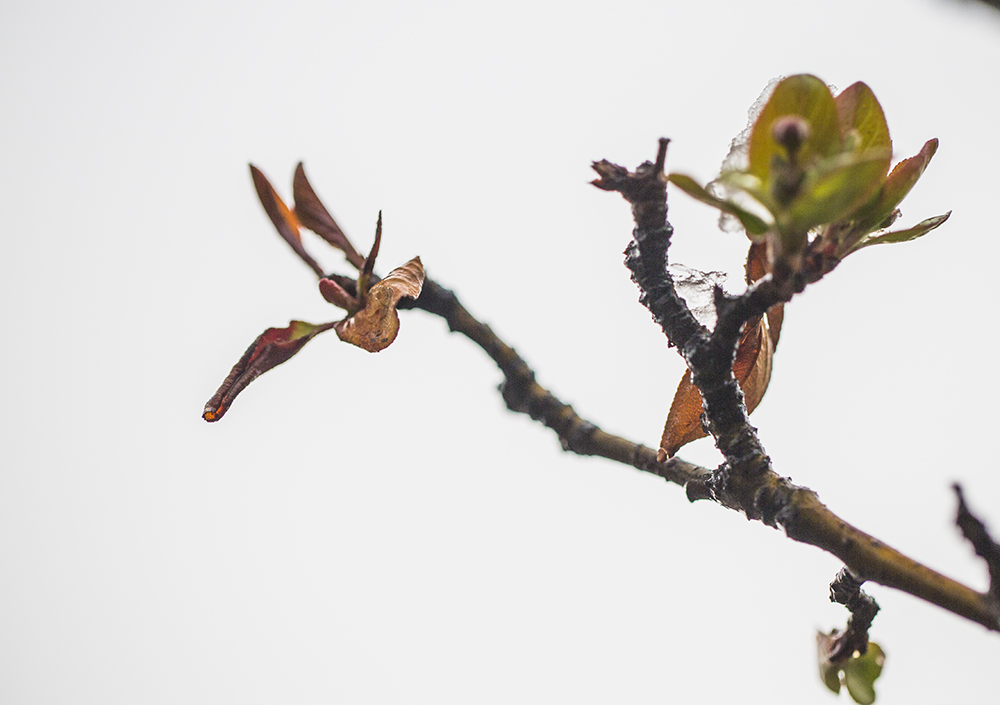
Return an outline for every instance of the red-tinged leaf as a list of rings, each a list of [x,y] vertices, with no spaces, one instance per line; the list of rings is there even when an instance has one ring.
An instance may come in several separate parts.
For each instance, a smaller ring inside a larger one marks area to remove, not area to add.
[[[771,267],[767,254],[767,244],[763,242],[752,243],[748,253],[748,257],[745,267],[747,284],[753,284],[771,271]],[[777,346],[783,321],[783,310],[784,304],[779,304],[770,308],[767,313],[769,333],[773,348]]]
[[[679,449],[688,443],[706,436],[707,434],[702,427],[701,418],[703,407],[702,399],[698,388],[692,383],[690,370],[686,370],[677,388],[668,413],[660,443],[657,459],[660,463],[674,456]]]
[[[951,216],[951,211],[945,214],[927,219],[910,228],[899,231],[892,231],[874,235],[864,239],[853,248],[851,252],[873,245],[906,242],[919,238],[943,224]]]
[[[922,175],[938,148],[938,140],[934,138],[925,143],[918,154],[897,163],[887,177],[877,198],[860,212],[856,218],[855,231],[864,234],[877,227],[891,215]]]
[[[358,299],[363,306],[365,303],[374,269],[374,264],[377,258],[380,246],[382,231],[382,215],[380,210],[379,212],[377,222],[375,238],[373,245],[361,268],[357,283]]]
[[[321,278],[324,274],[320,266],[305,250],[302,244],[299,223],[294,213],[287,207],[268,180],[260,170],[251,164],[250,169],[256,191],[265,211],[280,234],[302,260]]]
[[[319,281],[319,289],[321,294],[326,301],[348,311],[348,313],[355,313],[360,305],[356,298],[347,292],[342,286],[332,279],[324,278]]]
[[[747,413],[752,413],[764,396],[770,380],[774,349],[767,316],[748,322],[737,349],[733,373],[743,391]],[[701,419],[703,408],[700,392],[691,380],[690,371],[686,371],[678,387],[671,405],[661,439],[658,460],[662,462],[671,457],[684,445],[707,435],[702,426]]]
[[[398,332],[399,322],[396,306],[401,298],[406,297],[417,298],[421,292],[424,279],[424,271],[419,257],[415,257],[404,265],[391,271],[386,277],[371,287],[362,310],[346,319],[335,324],[335,329],[340,339],[371,352],[377,352],[385,348],[393,342]]]
[[[293,180],[293,190],[294,212],[302,225],[316,233],[334,247],[343,251],[348,261],[357,269],[361,269],[365,260],[354,248],[342,230],[314,191],[305,174],[303,165],[300,161],[296,168]]]
[[[205,406],[203,417],[206,421],[213,422],[222,418],[238,394],[260,375],[293,357],[307,342],[320,333],[334,327],[333,323],[315,325],[300,321],[292,321],[286,328],[269,328],[254,341],[231,371],[221,386]]]

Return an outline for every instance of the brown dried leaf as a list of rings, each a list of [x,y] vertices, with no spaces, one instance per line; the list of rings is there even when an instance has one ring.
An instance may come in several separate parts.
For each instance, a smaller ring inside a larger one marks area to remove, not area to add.
[[[737,349],[733,372],[743,392],[748,414],[752,412],[762,400],[770,380],[774,349],[767,316],[748,322]],[[661,462],[671,457],[684,445],[707,435],[700,420],[703,410],[701,394],[691,380],[691,374],[689,369],[683,375],[672,402],[661,440],[657,459]]]
[[[749,321],[746,325],[737,349],[733,372],[743,392],[748,413],[752,412],[762,399],[769,383],[773,361],[773,353],[777,344],[783,319],[783,304],[771,308],[764,317]],[[684,445],[707,435],[702,426],[701,417],[703,410],[701,394],[691,380],[691,372],[686,370],[679,384],[672,402],[661,439],[658,460],[662,462],[673,455]],[[753,284],[771,271],[765,242],[753,243],[749,249],[746,265],[746,279],[748,284]]]
[[[745,268],[747,284],[753,284],[771,271],[771,267],[767,254],[767,243],[762,241],[751,245],[749,249]],[[784,304],[779,304],[768,310],[767,315],[770,336],[773,348],[777,346],[783,321],[783,310]]]
[[[335,329],[340,339],[371,352],[377,352],[387,347],[393,342],[398,332],[399,322],[396,306],[401,298],[406,297],[417,298],[420,294],[424,280],[424,270],[419,257],[415,257],[404,265],[391,271],[386,277],[371,287],[367,295],[364,309],[335,325]]]
[[[305,250],[301,242],[300,225],[294,213],[287,207],[268,180],[258,168],[251,164],[250,169],[256,191],[265,211],[283,239],[290,245],[295,252],[319,277],[323,277],[323,272],[320,266]]]
[[[365,260],[354,248],[343,231],[318,197],[307,178],[301,161],[296,168],[293,180],[293,190],[294,212],[302,225],[316,233],[334,247],[343,251],[348,261],[356,268],[360,270]]]
[[[676,390],[668,415],[660,443],[657,459],[660,463],[671,457],[684,445],[707,435],[702,426],[701,417],[703,410],[702,398],[698,389],[692,382],[690,370],[686,370]]]

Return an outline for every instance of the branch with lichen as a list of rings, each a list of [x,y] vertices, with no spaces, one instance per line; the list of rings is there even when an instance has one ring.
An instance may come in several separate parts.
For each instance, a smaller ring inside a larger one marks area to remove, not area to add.
[[[690,501],[710,500],[785,532],[790,539],[816,546],[838,557],[845,565],[831,585],[831,599],[849,610],[846,629],[818,636],[821,678],[835,692],[844,684],[857,702],[871,702],[885,654],[867,636],[879,605],[860,588],[867,581],[895,588],[1000,632],[1000,546],[968,508],[958,487],[958,526],[990,569],[991,583],[984,593],[947,578],[840,519],[810,490],[777,474],[748,415],[766,390],[786,302],[835,269],[844,257],[873,244],[910,241],[940,226],[949,216],[937,216],[903,231],[885,231],[900,214],[896,206],[915,183],[937,149],[937,140],[929,140],[918,154],[889,169],[891,140],[879,105],[865,84],[855,84],[834,98],[824,83],[809,75],[782,80],[755,123],[746,166],[723,172],[718,181],[730,191],[703,188],[686,176],[664,173],[668,140],[661,138],[655,159],[632,171],[607,161],[595,162],[596,187],[621,194],[631,206],[635,225],[624,259],[639,290],[639,299],[687,364],[657,450],[599,429],[538,383],[534,371],[518,353],[461,304],[454,293],[428,278],[418,256],[380,278],[374,271],[383,231],[380,213],[372,246],[366,258],[356,250],[311,187],[300,163],[293,180],[294,204],[288,208],[261,172],[252,166],[252,178],[266,212],[285,241],[317,276],[322,298],[347,312],[342,319],[320,324],[293,321],[285,328],[270,328],[257,337],[203,410],[206,421],[220,420],[234,400],[256,377],[291,358],[316,335],[333,329],[341,340],[375,353],[393,343],[400,326],[398,311],[418,309],[445,319],[451,331],[464,335],[486,352],[504,376],[499,389],[509,410],[527,415],[555,432],[564,451],[620,462],[684,487]],[[667,219],[667,182],[739,220],[751,240],[746,267],[746,290],[734,295],[713,284],[714,324],[703,323],[684,299],[668,265],[673,230]],[[302,246],[300,229],[304,225],[343,253],[357,275],[326,274]],[[673,455],[686,442],[711,434],[724,460],[715,470],[694,465]],[[756,212],[728,196],[735,190],[757,201]]]

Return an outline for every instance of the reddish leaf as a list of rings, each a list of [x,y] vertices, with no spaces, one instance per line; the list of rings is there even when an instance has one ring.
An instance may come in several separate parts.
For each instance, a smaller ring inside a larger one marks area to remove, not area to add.
[[[925,143],[918,154],[899,162],[888,175],[877,199],[859,214],[856,229],[863,236],[872,229],[884,227],[883,223],[888,219],[919,179],[936,152],[939,144],[938,139],[934,138]],[[848,242],[848,246],[852,248],[856,242]]]
[[[331,245],[343,251],[348,261],[356,268],[360,270],[365,260],[355,249],[339,226],[314,191],[305,174],[303,165],[300,161],[296,168],[293,180],[294,213],[303,226],[318,234]]]
[[[333,323],[315,325],[300,321],[292,321],[287,328],[269,328],[254,341],[231,371],[221,386],[205,406],[203,417],[206,421],[213,422],[222,418],[238,394],[260,375],[293,357],[304,345],[316,335],[333,327]]]
[[[320,277],[324,274],[318,263],[308,255],[302,244],[298,219],[282,200],[273,187],[261,171],[251,164],[250,168],[253,181],[259,198],[265,211],[280,234],[302,260]]]
[[[374,265],[379,252],[382,230],[382,214],[379,210],[376,228],[375,240],[371,249],[361,268],[357,283],[357,296],[362,305],[364,305],[368,291],[370,282],[373,275]]]
[[[401,298],[406,297],[417,298],[421,292],[424,279],[424,271],[419,257],[415,257],[404,265],[392,271],[383,279],[371,287],[365,300],[365,307],[357,313],[335,324],[335,329],[340,339],[371,352],[377,352],[385,348],[393,342],[398,332],[399,322],[396,306]],[[377,251],[378,241],[372,250]]]
[[[319,289],[321,294],[326,301],[348,311],[348,313],[354,313],[359,308],[359,304],[356,298],[346,291],[342,286],[332,279],[324,278],[319,281]]]
[[[783,317],[783,305],[778,305],[769,310],[766,316],[749,321],[746,325],[737,349],[733,373],[743,392],[747,413],[752,413],[762,399],[769,384],[773,362],[773,354],[779,338]],[[700,392],[691,380],[691,372],[686,370],[679,384],[672,402],[661,439],[658,460],[662,462],[675,454],[684,445],[707,435],[702,426],[701,417],[704,411]],[[751,284],[766,275],[770,270],[765,243],[753,243],[749,249],[746,267],[747,284]]]
[[[753,412],[763,397],[770,380],[774,348],[766,316],[749,322],[738,346],[733,372],[743,392],[748,414]],[[690,371],[686,371],[678,387],[670,408],[661,440],[657,459],[661,462],[671,457],[684,445],[707,435],[702,426],[701,419],[703,408],[700,392],[692,382]]]
[[[757,281],[771,271],[771,266],[767,256],[767,246],[765,242],[752,243],[748,253],[747,263],[745,267],[747,284],[751,284]],[[769,331],[773,347],[777,346],[783,321],[783,310],[784,304],[779,304],[768,310],[767,315]]]

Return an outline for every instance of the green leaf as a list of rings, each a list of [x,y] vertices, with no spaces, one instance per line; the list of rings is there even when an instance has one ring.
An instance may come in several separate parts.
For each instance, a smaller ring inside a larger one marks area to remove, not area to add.
[[[864,655],[853,657],[844,665],[844,683],[849,693],[854,700],[861,705],[871,705],[876,699],[874,684],[881,674],[885,658],[883,650],[875,643],[869,642],[868,649]]]
[[[909,229],[894,231],[867,237],[850,250],[850,253],[871,245],[907,242],[918,238],[935,229],[947,221],[951,214],[951,210],[947,213],[927,219]]]
[[[853,84],[839,94],[835,99],[841,131],[846,135],[852,130],[856,130],[860,139],[859,147],[862,151],[874,148],[886,148],[891,150],[891,140],[887,123],[882,109],[874,94],[868,86],[861,81]]]
[[[790,205],[787,222],[791,229],[807,230],[813,227],[845,218],[872,198],[882,185],[890,156],[888,150],[881,148],[859,153],[845,153],[828,160],[807,172],[806,180],[801,192]]]
[[[764,220],[735,204],[717,197],[709,192],[690,177],[682,174],[672,173],[668,175],[668,180],[690,196],[701,202],[714,207],[737,218],[750,235],[762,235],[769,230],[769,226]]]
[[[841,680],[840,678],[841,666],[830,661],[829,656],[835,637],[836,631],[831,634],[826,634],[822,632],[817,632],[816,636],[817,642],[817,650],[819,674],[821,679],[828,689],[834,693],[839,694],[841,687]]]
[[[793,115],[802,117],[809,124],[809,133],[798,152],[799,163],[806,165],[813,161],[833,156],[843,147],[836,103],[826,84],[815,76],[802,74],[789,77],[780,82],[758,116],[751,133],[749,145],[749,161],[748,172],[769,183],[772,163],[775,156],[786,157],[784,148],[778,144],[773,133],[774,122],[782,117]]]

